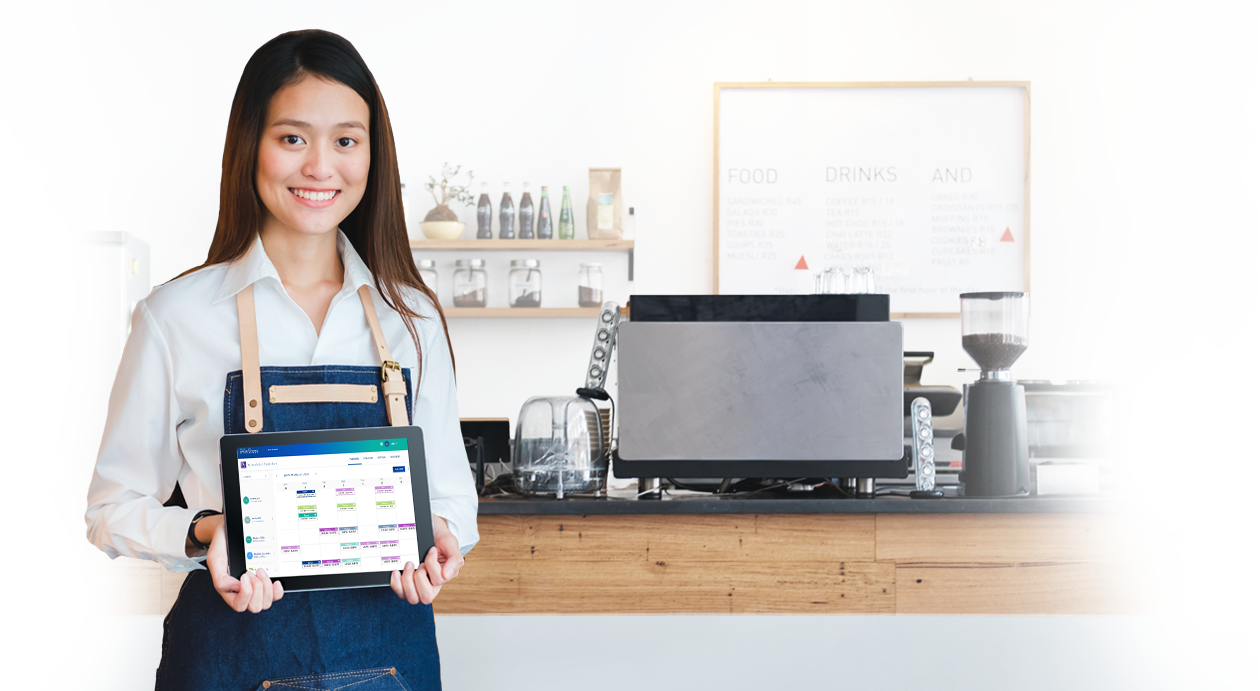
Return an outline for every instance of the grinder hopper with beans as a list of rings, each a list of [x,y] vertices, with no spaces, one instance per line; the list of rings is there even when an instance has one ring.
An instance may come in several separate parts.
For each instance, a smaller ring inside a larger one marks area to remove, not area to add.
[[[964,401],[966,421],[962,471],[960,485],[962,493],[970,497],[1024,496],[1029,493],[1027,418],[1024,387],[1015,383],[1009,369],[1028,347],[1029,295],[1024,292],[980,292],[961,294],[962,347],[981,368],[980,379],[964,387]]]

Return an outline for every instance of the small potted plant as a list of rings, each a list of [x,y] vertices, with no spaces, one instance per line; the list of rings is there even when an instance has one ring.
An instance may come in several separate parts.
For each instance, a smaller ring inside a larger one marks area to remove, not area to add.
[[[428,212],[423,222],[419,223],[422,234],[428,239],[456,239],[462,234],[465,224],[459,221],[456,212],[451,209],[449,204],[456,201],[470,207],[474,203],[475,199],[470,190],[473,183],[473,174],[471,170],[467,171],[468,180],[467,184],[459,185],[455,182],[461,168],[460,166],[450,167],[448,163],[444,163],[440,181],[431,176],[425,187],[433,196],[436,206]]]

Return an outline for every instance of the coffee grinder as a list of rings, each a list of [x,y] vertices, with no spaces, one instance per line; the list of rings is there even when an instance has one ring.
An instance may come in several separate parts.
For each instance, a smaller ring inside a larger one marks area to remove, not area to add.
[[[1029,491],[1027,420],[1024,388],[1013,381],[1009,369],[1028,347],[1029,295],[1024,292],[978,292],[961,294],[961,324],[963,348],[982,369],[979,380],[964,387],[965,439],[960,487],[961,493],[969,497],[1025,496]]]

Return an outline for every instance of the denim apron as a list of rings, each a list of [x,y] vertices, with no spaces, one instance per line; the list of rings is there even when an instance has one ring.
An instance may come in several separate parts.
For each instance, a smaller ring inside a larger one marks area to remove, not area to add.
[[[163,651],[156,684],[157,691],[221,691],[350,689],[356,691],[441,689],[432,606],[408,604],[387,587],[291,592],[261,613],[234,612],[213,587],[208,570],[191,571],[164,623]],[[242,371],[228,373],[224,401],[225,433],[239,433],[409,425],[411,404],[410,374],[391,359],[367,285],[358,290],[382,366],[336,366],[259,367],[252,284],[237,294],[242,346]]]

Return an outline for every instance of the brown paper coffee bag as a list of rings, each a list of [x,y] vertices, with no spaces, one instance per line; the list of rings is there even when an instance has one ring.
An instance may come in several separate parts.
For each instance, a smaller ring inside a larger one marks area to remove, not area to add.
[[[587,236],[592,239],[620,239],[623,234],[622,212],[624,208],[621,189],[621,168],[590,168],[589,173],[589,188],[587,208]]]

